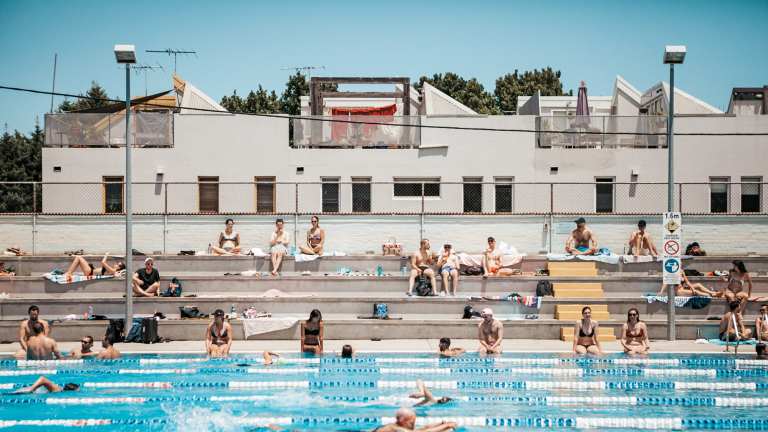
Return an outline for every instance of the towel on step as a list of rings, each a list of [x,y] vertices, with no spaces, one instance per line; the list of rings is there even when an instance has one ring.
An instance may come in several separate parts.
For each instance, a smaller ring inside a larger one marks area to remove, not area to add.
[[[707,339],[708,343],[715,345],[722,346],[736,346],[737,342],[729,342],[718,339]],[[739,341],[738,344],[741,345],[754,345],[757,343],[756,339],[750,339],[743,341]]]
[[[668,296],[662,296],[650,294],[647,294],[644,296],[649,304],[655,302],[668,303]],[[685,307],[693,297],[683,296],[675,296],[675,307]]]
[[[87,281],[103,279],[111,279],[116,277],[113,275],[108,275],[86,276],[80,273],[72,274],[71,278],[68,280],[64,274],[46,273],[42,276],[46,279],[52,282],[59,284],[66,284],[77,283]]]
[[[289,329],[298,323],[303,317],[282,317],[278,318],[272,317],[266,318],[242,319],[241,321],[243,325],[244,333],[246,339],[251,336],[282,330]]]
[[[621,255],[620,258],[622,262],[628,264],[637,263],[660,262],[662,261],[662,256],[656,256],[656,257],[648,255],[637,256],[631,255]]]
[[[457,258],[459,259],[460,265],[465,266],[475,266],[480,267],[482,266],[483,256],[482,254],[476,255],[472,255],[465,253],[458,253]],[[515,265],[519,263],[524,259],[525,254],[508,255],[502,255],[502,267],[510,267]]]
[[[614,265],[619,263],[620,257],[619,255],[608,254],[606,255],[581,255],[559,254],[555,254],[551,253],[547,255],[547,260],[552,261],[566,261],[575,259],[579,260],[588,261],[596,261]]]

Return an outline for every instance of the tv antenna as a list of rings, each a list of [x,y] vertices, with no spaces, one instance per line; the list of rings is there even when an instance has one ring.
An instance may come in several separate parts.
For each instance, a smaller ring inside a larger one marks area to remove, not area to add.
[[[152,66],[143,64],[130,67],[137,74],[142,73],[144,74],[145,88],[145,96],[149,95],[148,94],[147,87],[147,72],[156,70],[160,70],[164,71],[164,67],[157,62],[157,66]]]
[[[145,50],[145,52],[150,53],[164,53],[168,55],[173,55],[174,59],[174,74],[176,74],[177,64],[177,56],[179,55],[194,54],[196,57],[197,55],[196,51],[191,51],[175,49],[168,48],[163,50]]]
[[[284,67],[280,69],[283,70],[293,70],[297,73],[304,71],[308,78],[309,77],[311,76],[312,70],[324,70],[326,66],[296,66],[294,67]]]

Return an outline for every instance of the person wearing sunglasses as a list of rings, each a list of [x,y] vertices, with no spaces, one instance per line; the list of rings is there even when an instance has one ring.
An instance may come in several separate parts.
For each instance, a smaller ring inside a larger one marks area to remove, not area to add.
[[[647,326],[644,322],[640,321],[638,309],[632,308],[628,310],[627,321],[623,326],[620,341],[625,353],[631,355],[638,355],[647,354],[650,349],[649,343]]]
[[[310,220],[311,226],[306,235],[306,245],[298,246],[303,254],[312,255],[322,255],[325,238],[325,232],[319,225],[319,218],[313,215]]]
[[[79,359],[91,357],[94,357],[98,354],[92,350],[94,339],[93,341],[93,337],[88,335],[89,336],[85,336],[80,340],[81,344],[80,348],[72,350],[69,356],[73,359]]]

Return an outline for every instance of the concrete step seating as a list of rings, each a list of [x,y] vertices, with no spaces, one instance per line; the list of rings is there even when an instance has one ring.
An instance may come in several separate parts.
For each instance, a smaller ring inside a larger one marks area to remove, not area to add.
[[[607,304],[598,304],[594,305],[590,304],[555,304],[555,319],[575,321],[581,319],[581,311],[583,307],[588,306],[592,309],[592,318],[599,321],[611,319]]]
[[[551,276],[597,276],[598,274],[597,263],[590,261],[572,261],[562,262],[556,261],[558,262],[548,262],[547,267]]]
[[[601,283],[554,283],[553,287],[555,298],[605,298],[605,292],[603,291]]]
[[[601,299],[605,297],[601,283],[555,283],[553,287],[556,298],[592,298]],[[554,271],[555,276],[597,276],[597,266],[595,262],[548,262],[551,277]],[[558,304],[556,311],[556,318],[563,320],[577,320],[581,318],[581,308],[576,305],[564,306],[562,315]],[[607,320],[611,318],[606,304],[592,306],[592,312],[594,320]],[[615,340],[613,330],[609,328],[599,328],[598,338],[601,342]],[[574,337],[573,327],[562,327],[560,336],[563,341],[570,340]]]

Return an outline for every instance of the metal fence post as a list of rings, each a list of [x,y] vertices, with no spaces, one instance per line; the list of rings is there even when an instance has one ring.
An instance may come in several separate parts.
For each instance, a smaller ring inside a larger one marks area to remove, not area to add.
[[[425,199],[425,195],[424,191],[425,185],[423,182],[421,185],[421,201],[420,224],[420,236],[419,243],[420,241],[420,244],[424,237],[424,225]]]
[[[549,221],[549,234],[548,249],[549,253],[552,253],[553,231],[554,229],[553,201],[553,192],[554,184],[550,182],[550,194],[549,192],[550,198]]]
[[[294,248],[298,251],[298,244],[297,240],[298,234],[298,223],[299,201],[299,183],[295,183],[295,193],[294,224],[294,234],[293,238],[294,244]],[[321,195],[321,201],[322,199],[322,193]]]
[[[683,183],[678,183],[678,210],[681,214],[683,212],[682,201],[682,197]]]
[[[167,250],[166,248],[167,244],[167,240],[168,226],[167,228],[168,220],[168,183],[163,183],[164,193],[164,199],[163,222],[163,255],[167,254]]]
[[[36,248],[37,226],[37,182],[32,182],[33,192],[33,206],[32,211],[33,209],[32,216],[32,256],[36,255]]]

